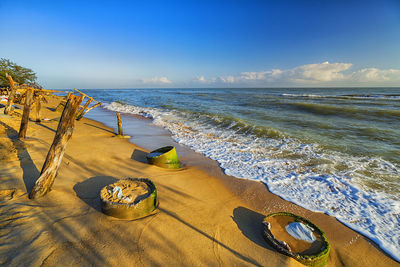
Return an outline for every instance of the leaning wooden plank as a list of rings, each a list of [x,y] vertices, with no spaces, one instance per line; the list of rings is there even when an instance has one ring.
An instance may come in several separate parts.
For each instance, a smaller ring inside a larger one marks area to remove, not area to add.
[[[94,102],[99,103],[99,102],[88,95],[82,92],[75,88],[74,89],[75,91],[84,96],[92,99]]]
[[[89,105],[93,99],[91,98],[90,97],[83,107],[80,108],[78,112],[77,118],[79,118],[81,115]]]
[[[30,88],[33,88],[34,89],[36,93],[40,93],[43,94],[48,95],[55,92],[63,92],[65,91],[53,90],[41,89],[37,89],[33,87],[26,86],[22,87],[23,86],[18,86],[17,91],[18,92],[23,92]]]
[[[48,93],[48,94],[56,92],[65,92],[61,90],[56,90],[42,89],[35,89],[38,90],[40,92],[44,93]]]
[[[4,114],[9,114],[11,110],[13,101],[15,96],[16,91],[17,91],[13,80],[11,76],[7,74],[6,75],[9,81],[11,89],[10,92],[6,106],[4,110]]]
[[[60,165],[68,142],[71,137],[73,132],[75,119],[79,106],[82,101],[82,97],[80,96],[71,95],[66,104],[58,125],[57,131],[55,137],[47,155],[45,162],[42,168],[40,176],[33,187],[33,188],[28,197],[32,199],[43,196],[50,191],[56,177],[58,169]]]
[[[18,137],[21,139],[25,138],[29,120],[29,116],[31,108],[31,106],[33,102],[33,98],[34,90],[33,88],[29,88],[26,92],[25,102],[24,107],[23,113],[21,121],[19,133]]]
[[[86,113],[95,108],[98,106],[99,106],[103,103],[101,103],[100,102],[96,104],[89,108],[88,108],[85,110],[80,114],[79,115],[77,118],[77,120],[80,120]]]

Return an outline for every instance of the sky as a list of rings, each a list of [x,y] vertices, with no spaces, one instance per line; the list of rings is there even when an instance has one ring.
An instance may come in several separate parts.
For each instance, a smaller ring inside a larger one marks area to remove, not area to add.
[[[400,0],[359,0],[328,0],[306,1],[296,0],[248,1],[207,1],[100,1],[40,1],[0,0],[0,33],[0,58],[9,59],[20,65],[30,68],[37,73],[39,83],[46,88],[131,88],[254,87],[279,87],[400,86]]]

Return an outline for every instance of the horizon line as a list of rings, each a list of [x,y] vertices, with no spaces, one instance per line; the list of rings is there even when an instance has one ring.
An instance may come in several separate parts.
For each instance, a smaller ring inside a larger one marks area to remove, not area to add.
[[[344,88],[351,89],[374,88],[396,88],[400,89],[400,85],[398,86],[336,86],[314,87],[305,87],[307,86],[299,87],[141,87],[119,88],[80,88],[76,87],[72,88],[53,88],[51,89],[58,90],[71,90],[75,89],[84,90],[119,90],[142,89],[339,89]]]

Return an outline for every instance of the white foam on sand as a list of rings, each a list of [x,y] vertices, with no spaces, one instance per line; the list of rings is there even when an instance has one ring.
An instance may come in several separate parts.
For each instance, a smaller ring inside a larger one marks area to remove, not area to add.
[[[305,225],[302,223],[298,222],[294,222],[289,224],[285,227],[286,231],[293,237],[296,239],[305,241],[309,243],[311,243],[315,241],[316,239],[315,235],[314,235],[312,230],[309,226]]]
[[[371,178],[364,173],[372,173],[391,178],[382,182],[382,188],[395,188],[399,186],[400,166],[379,158],[356,157],[345,153],[324,150],[317,144],[304,144],[293,138],[287,137],[283,134],[277,138],[267,138],[238,133],[236,122],[224,127],[217,127],[209,123],[210,119],[203,115],[164,110],[155,108],[146,108],[113,102],[105,107],[110,110],[140,115],[152,119],[154,123],[169,130],[174,140],[191,148],[218,162],[226,174],[241,178],[261,181],[267,185],[270,191],[287,200],[313,211],[322,212],[335,217],[351,228],[370,238],[395,259],[400,262],[400,200],[398,195],[388,193],[383,190],[371,188],[365,185]]]

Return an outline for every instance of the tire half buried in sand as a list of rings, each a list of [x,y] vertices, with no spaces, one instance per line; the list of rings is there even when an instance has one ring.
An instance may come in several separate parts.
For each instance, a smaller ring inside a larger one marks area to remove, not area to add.
[[[151,180],[143,178],[127,178],[106,186],[100,191],[100,196],[102,212],[107,215],[122,219],[135,219],[145,217],[157,208],[158,204],[157,192],[156,187]]]
[[[172,146],[167,146],[155,150],[146,155],[147,160],[149,164],[152,164],[161,167],[171,169],[179,169],[181,166],[180,162],[177,155],[175,148]]]
[[[330,251],[330,245],[326,238],[324,232],[311,222],[304,218],[290,213],[281,212],[271,214],[265,217],[263,221],[265,239],[276,249],[280,252],[284,254],[292,257],[303,264],[309,266],[314,266],[321,267],[326,265],[327,263]]]

